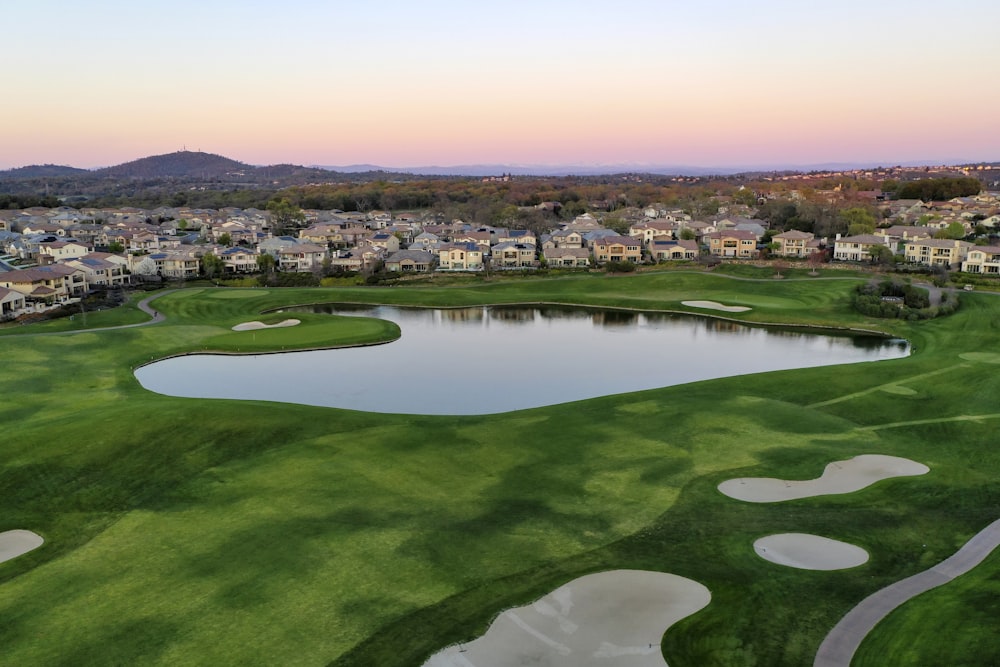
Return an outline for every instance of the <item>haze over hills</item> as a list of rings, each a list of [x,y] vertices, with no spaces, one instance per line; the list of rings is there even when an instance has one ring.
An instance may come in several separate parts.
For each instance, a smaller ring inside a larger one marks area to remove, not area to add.
[[[800,172],[863,169],[885,166],[920,167],[931,163],[914,161],[893,164],[889,162],[828,163],[807,165],[749,165],[722,167],[628,163],[585,165],[470,164],[447,166],[432,165],[402,168],[368,164],[303,166],[291,164],[260,166],[252,165],[219,155],[197,151],[183,151],[146,157],[117,165],[91,170],[59,165],[35,165],[0,171],[0,182],[50,178],[73,179],[171,179],[219,181],[245,183],[266,181],[283,184],[328,180],[334,174],[379,174],[480,177],[507,174],[518,176],[594,176],[618,174],[648,174],[697,177],[767,172]],[[951,164],[971,164],[956,161]]]

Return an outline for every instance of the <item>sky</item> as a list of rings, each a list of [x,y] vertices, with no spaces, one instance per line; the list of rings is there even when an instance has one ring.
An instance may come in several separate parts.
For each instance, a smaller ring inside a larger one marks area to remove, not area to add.
[[[569,165],[801,166],[835,162],[882,164],[1000,161],[999,3],[995,0],[844,0],[840,2],[701,0],[681,3],[668,0],[508,0],[504,2],[289,0],[33,0],[0,6],[4,37],[0,52],[0,169],[41,163],[93,168],[186,149],[219,154],[250,164],[445,166],[470,164]]]

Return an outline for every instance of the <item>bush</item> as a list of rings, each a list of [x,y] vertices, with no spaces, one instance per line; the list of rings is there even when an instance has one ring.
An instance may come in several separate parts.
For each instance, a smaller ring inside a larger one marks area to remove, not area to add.
[[[928,290],[886,279],[879,283],[873,282],[857,286],[852,302],[855,309],[864,315],[880,318],[896,318],[914,321],[950,314],[957,310],[959,303],[957,298],[951,297],[945,292],[940,307],[931,308]],[[887,301],[885,297],[894,297],[899,300]]]

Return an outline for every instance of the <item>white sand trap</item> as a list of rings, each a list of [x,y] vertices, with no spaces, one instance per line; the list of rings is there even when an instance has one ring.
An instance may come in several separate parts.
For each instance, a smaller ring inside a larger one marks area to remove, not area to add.
[[[681,303],[686,306],[700,308],[716,310],[728,312],[743,312],[751,310],[751,307],[739,306],[728,306],[717,302],[711,301],[693,300],[695,301],[682,301]]]
[[[926,465],[904,458],[882,455],[860,455],[845,461],[838,461],[828,464],[820,478],[806,481],[794,481],[771,478],[739,478],[727,480],[718,485],[718,489],[724,494],[732,498],[749,502],[766,503],[798,499],[822,495],[830,495],[854,492],[865,488],[881,480],[897,477],[922,475],[930,471]]]
[[[264,329],[289,327],[299,325],[301,320],[295,319],[287,319],[278,323],[269,325],[258,321],[247,322],[236,325],[231,329],[234,331],[244,331]]]
[[[44,541],[42,537],[31,531],[25,530],[9,530],[11,531],[0,532],[0,563],[15,558],[33,550],[42,545]]]
[[[754,542],[754,549],[758,556],[773,563],[800,569],[829,571],[855,567],[865,563],[870,559],[867,551],[855,545],[811,534],[793,533],[786,533],[762,537]]]
[[[708,589],[697,582],[672,574],[632,570],[618,570],[583,576],[564,585],[530,605],[505,611],[496,618],[485,635],[471,642],[449,647],[437,653],[425,663],[425,667],[511,667],[525,665],[552,667],[595,667],[600,666],[665,667],[660,648],[661,636],[669,626],[705,607],[711,599]]]

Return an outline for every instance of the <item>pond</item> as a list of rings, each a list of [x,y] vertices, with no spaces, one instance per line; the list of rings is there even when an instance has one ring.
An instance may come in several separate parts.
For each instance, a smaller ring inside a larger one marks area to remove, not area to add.
[[[200,354],[167,359],[136,369],[136,377],[145,389],[172,396],[276,401],[385,413],[461,415],[498,413],[741,374],[898,358],[910,353],[907,341],[874,337],[831,336],[747,326],[725,320],[678,315],[543,307],[485,307],[450,309],[406,309],[394,307],[314,306],[312,311],[381,318],[396,322],[402,330],[401,339],[387,344],[354,348],[239,356]]]

